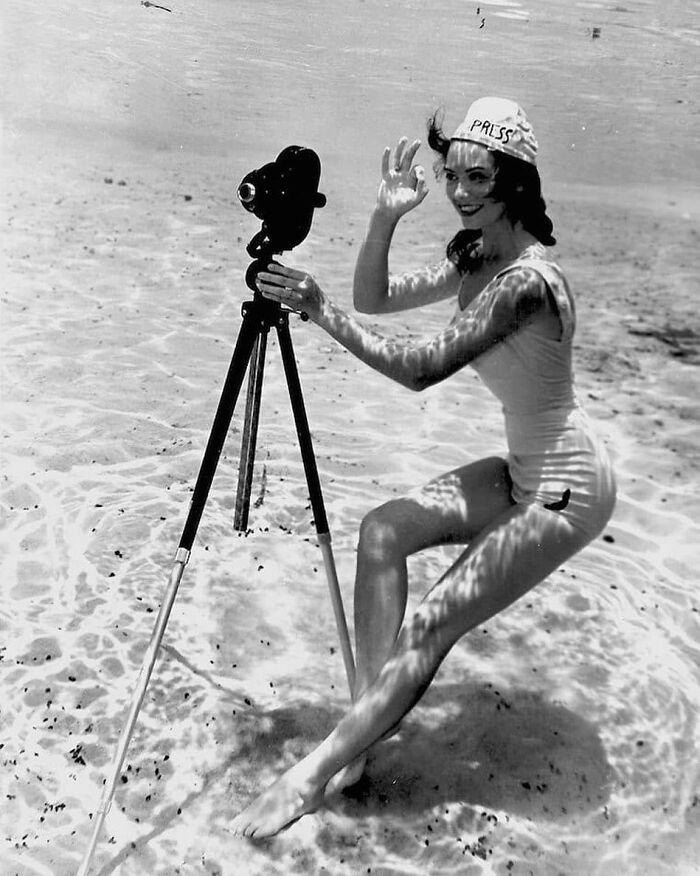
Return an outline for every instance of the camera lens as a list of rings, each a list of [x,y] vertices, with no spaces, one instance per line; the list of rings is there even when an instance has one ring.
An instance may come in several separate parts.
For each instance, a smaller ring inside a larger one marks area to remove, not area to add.
[[[254,201],[256,194],[255,186],[251,183],[242,183],[238,190],[238,194],[239,200],[245,205],[250,204]]]

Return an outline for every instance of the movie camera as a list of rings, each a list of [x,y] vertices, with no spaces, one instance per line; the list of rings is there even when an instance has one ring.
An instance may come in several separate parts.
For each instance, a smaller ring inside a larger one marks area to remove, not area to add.
[[[255,281],[258,271],[264,268],[272,255],[292,249],[306,238],[312,223],[314,209],[326,206],[326,196],[318,191],[321,171],[320,161],[316,153],[308,148],[292,145],[282,150],[275,160],[249,172],[242,180],[236,192],[243,207],[262,221],[262,228],[251,240],[246,249],[249,255],[255,259],[246,272],[246,283],[251,290],[256,291]]]

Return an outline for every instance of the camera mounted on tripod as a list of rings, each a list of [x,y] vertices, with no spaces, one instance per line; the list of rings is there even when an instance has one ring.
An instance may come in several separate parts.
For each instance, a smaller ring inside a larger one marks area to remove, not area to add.
[[[265,269],[272,256],[293,248],[304,240],[308,234],[312,223],[314,209],[323,207],[326,203],[326,196],[318,191],[321,169],[320,161],[314,150],[294,145],[285,148],[274,161],[248,173],[240,183],[237,194],[244,208],[262,220],[262,228],[251,240],[246,249],[249,255],[255,259],[246,272],[246,283],[251,290],[257,291],[255,280],[259,271]]]

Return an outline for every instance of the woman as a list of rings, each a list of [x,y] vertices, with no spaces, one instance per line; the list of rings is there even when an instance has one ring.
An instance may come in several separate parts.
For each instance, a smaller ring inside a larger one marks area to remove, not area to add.
[[[503,404],[509,452],[507,460],[495,457],[466,464],[419,489],[372,511],[361,523],[354,604],[357,674],[352,707],[327,738],[233,820],[235,834],[268,837],[321,804],[325,791],[342,788],[361,777],[368,749],[392,731],[423,694],[450,648],[461,637],[521,597],[600,533],[613,511],[615,487],[610,465],[577,401],[573,388],[571,365],[574,306],[562,271],[545,257],[545,246],[555,244],[535,163],[537,144],[523,110],[509,99],[483,98],[474,103],[453,136],[446,138],[433,117],[428,140],[437,153],[448,196],[464,227],[453,239],[441,264],[395,278],[388,275],[388,251],[398,219],[423,201],[427,193],[423,170],[412,164],[420,142],[385,150],[378,199],[356,267],[353,298],[358,311],[386,314],[457,296],[457,312],[449,327],[426,343],[408,345],[379,336],[334,305],[308,273],[273,264],[258,277],[264,295],[302,312],[368,365],[411,390],[423,390],[470,364]],[[404,621],[407,593],[406,557],[417,551],[445,543],[466,543],[466,550],[424,598],[415,613]]]

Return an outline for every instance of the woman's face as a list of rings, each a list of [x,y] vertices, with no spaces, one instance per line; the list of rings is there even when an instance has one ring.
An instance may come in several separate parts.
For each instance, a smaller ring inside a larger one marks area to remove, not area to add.
[[[446,195],[461,217],[464,228],[471,230],[480,230],[503,218],[505,211],[505,205],[491,196],[495,185],[496,164],[493,156],[483,145],[462,141],[452,141],[445,162]]]

